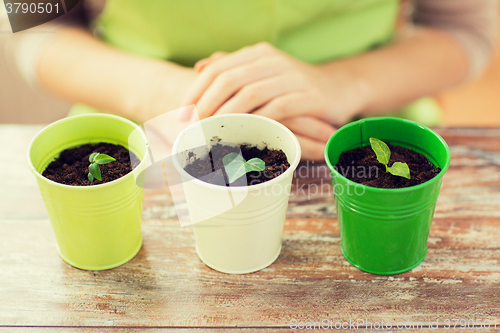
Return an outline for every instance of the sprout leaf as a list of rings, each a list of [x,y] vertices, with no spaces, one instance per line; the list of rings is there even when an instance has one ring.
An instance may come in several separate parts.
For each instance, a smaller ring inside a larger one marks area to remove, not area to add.
[[[390,167],[386,167],[387,171],[396,176],[400,176],[409,179],[411,179],[410,175],[410,171],[408,166],[406,163],[396,162]]]
[[[370,138],[370,142],[371,146],[377,157],[377,160],[382,164],[387,165],[389,161],[391,153],[388,146],[382,141],[375,138]]]
[[[242,155],[234,152],[228,154],[223,158],[223,162],[226,173],[228,176],[228,180],[230,184],[247,173],[253,171],[263,171],[265,168],[265,162],[258,158],[254,158],[248,161],[245,161]]]
[[[101,172],[98,164],[94,163],[93,163],[89,165],[89,171],[92,176],[100,181],[102,181],[101,174]]]
[[[97,152],[92,153],[89,157],[89,162],[93,163],[95,160],[95,158],[100,154]]]
[[[108,155],[104,154],[98,154],[95,158],[95,163],[102,165],[102,164],[106,164],[111,162],[116,161],[116,159]]]
[[[370,138],[370,143],[372,148],[376,155],[378,161],[386,166],[386,171],[393,175],[403,177],[409,179],[411,179],[409,167],[406,163],[398,162],[393,163],[392,167],[388,167],[389,162],[391,154],[389,147],[382,141],[375,138]]]

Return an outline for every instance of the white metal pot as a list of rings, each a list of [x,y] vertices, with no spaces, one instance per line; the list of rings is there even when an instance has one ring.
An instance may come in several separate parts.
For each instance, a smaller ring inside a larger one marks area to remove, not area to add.
[[[293,133],[283,125],[269,118],[250,114],[229,114],[207,118],[188,127],[177,138],[173,147],[173,162],[182,179],[184,191],[195,236],[197,252],[201,260],[211,268],[225,273],[238,274],[250,273],[265,268],[275,261],[281,250],[283,226],[287,208],[293,174],[300,160],[301,152],[299,142]],[[213,140],[238,144],[256,145],[260,148],[281,149],[286,155],[291,166],[281,175],[264,183],[249,186],[231,187],[209,184],[193,177],[182,169],[189,163],[189,152],[195,151],[195,157],[207,156],[210,144]]]

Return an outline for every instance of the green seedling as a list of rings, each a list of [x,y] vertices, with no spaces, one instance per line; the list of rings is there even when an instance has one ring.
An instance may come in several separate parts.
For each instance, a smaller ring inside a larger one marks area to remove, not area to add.
[[[100,181],[102,181],[101,175],[101,171],[99,167],[99,165],[101,165],[116,161],[115,158],[105,154],[101,154],[97,152],[95,152],[90,155],[89,160],[90,161],[88,178],[90,182],[93,182],[95,178],[96,179]]]
[[[370,138],[370,143],[372,148],[376,155],[377,159],[380,163],[384,164],[386,168],[386,172],[391,173],[393,175],[403,177],[409,179],[411,179],[409,167],[406,163],[396,162],[389,168],[388,165],[391,154],[389,147],[382,141],[375,138]]]
[[[224,166],[226,172],[228,176],[229,183],[232,183],[239,178],[249,172],[254,171],[263,171],[265,168],[265,162],[258,158],[253,158],[247,161],[245,161],[241,154],[233,152],[228,154],[224,156],[223,161]]]

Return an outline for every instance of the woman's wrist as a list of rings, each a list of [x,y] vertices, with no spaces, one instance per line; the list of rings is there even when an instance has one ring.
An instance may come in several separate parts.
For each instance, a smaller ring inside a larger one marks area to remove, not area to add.
[[[372,90],[366,78],[361,75],[348,64],[341,60],[334,62],[328,63],[317,67],[323,78],[323,82],[322,86],[328,101],[328,118],[333,120],[332,123],[343,123],[362,113],[368,106],[370,102]]]
[[[87,104],[101,110],[105,110],[130,119],[143,122],[156,116],[179,107],[181,98],[195,75],[194,70],[164,61],[146,58],[127,53],[106,44],[96,38],[83,29],[73,28],[63,28],[50,42],[43,51],[38,64],[38,77],[43,86],[71,102]]]
[[[463,50],[451,36],[439,30],[419,28],[410,36],[398,39],[391,44],[351,58],[321,65],[320,67],[341,92],[334,96],[346,104],[342,104],[347,113],[368,115],[381,113],[399,108],[416,99],[439,91],[444,88],[449,87],[463,80],[468,68],[467,59]]]
[[[147,65],[142,66],[142,70],[138,77],[133,78],[132,86],[128,87],[129,93],[124,98],[124,108],[125,112],[131,118],[143,122],[162,114],[171,111],[180,107],[182,97],[196,77],[196,74],[193,69],[177,65],[169,62],[155,60],[151,60]]]

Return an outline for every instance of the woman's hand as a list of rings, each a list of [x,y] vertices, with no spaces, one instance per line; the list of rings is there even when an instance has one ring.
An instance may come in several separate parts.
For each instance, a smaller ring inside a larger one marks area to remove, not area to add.
[[[253,46],[247,47],[230,54],[218,53],[209,58],[201,60],[195,67],[200,73],[184,99],[184,105],[196,104],[200,120],[215,114],[240,113],[252,113],[265,116],[282,122],[286,119],[308,116],[317,118],[331,124],[341,124],[348,120],[355,112],[351,101],[347,101],[339,93],[345,90],[334,78],[325,76],[317,67],[302,62],[278,50],[267,43],[260,43]]]

